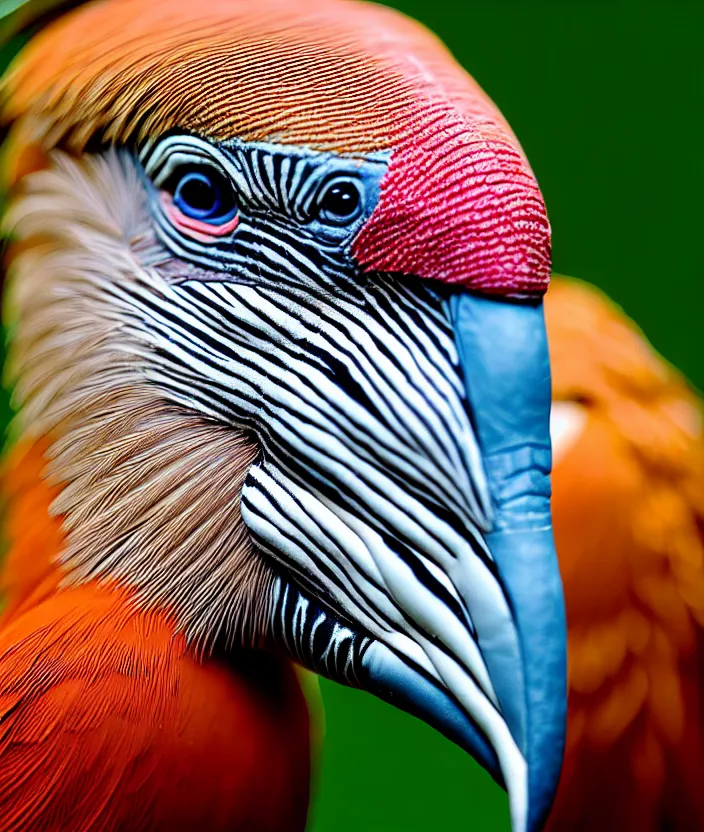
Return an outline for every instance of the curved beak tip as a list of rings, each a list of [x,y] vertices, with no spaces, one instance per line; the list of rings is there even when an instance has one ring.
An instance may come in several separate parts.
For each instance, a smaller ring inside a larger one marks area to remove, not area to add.
[[[548,814],[560,775],[566,719],[566,631],[562,589],[551,529],[550,502],[550,369],[541,303],[515,303],[459,292],[451,295],[443,311],[453,326],[443,330],[443,350],[435,355],[444,381],[428,405],[429,418],[444,409],[434,428],[440,436],[447,425],[447,446],[436,453],[441,480],[429,479],[429,505],[444,512],[443,517],[420,500],[403,502],[403,513],[377,489],[370,489],[370,499],[386,508],[382,516],[387,539],[346,510],[340,516],[289,481],[302,503],[315,505],[317,522],[325,531],[321,553],[346,552],[344,579],[359,589],[359,604],[343,587],[322,606],[302,588],[282,578],[272,616],[272,631],[290,654],[322,674],[362,688],[422,719],[468,752],[508,791],[513,832],[539,832]],[[279,483],[261,467],[249,473],[251,493],[244,489],[243,518],[266,542],[270,529],[265,511],[246,513],[269,493],[288,501]],[[418,421],[419,434],[432,448],[432,436]],[[303,552],[301,561],[307,570],[314,561]],[[277,551],[285,546],[273,535],[271,545]],[[416,479],[410,486],[425,494]]]
[[[509,598],[519,639],[523,674],[523,718],[507,719],[527,763],[526,806],[518,794],[512,811],[514,830],[540,830],[546,818],[556,790],[562,763],[566,717],[566,625],[562,587],[551,527],[549,478],[551,465],[549,422],[551,392],[549,358],[542,303],[514,303],[481,297],[464,292],[451,297],[450,310],[493,505],[492,529],[485,539]],[[515,701],[501,705],[508,716],[517,709]]]
[[[562,761],[566,713],[566,631],[562,589],[552,534],[550,510],[550,372],[542,305],[504,302],[460,292],[450,297],[448,312],[452,322],[469,405],[483,464],[490,504],[489,530],[483,536],[494,577],[478,585],[476,572],[464,568],[460,558],[450,578],[471,615],[479,652],[486,674],[483,682],[459,672],[451,651],[421,667],[379,640],[371,641],[362,658],[360,684],[386,701],[419,717],[470,753],[508,792],[513,832],[537,832],[543,827],[557,787]]]

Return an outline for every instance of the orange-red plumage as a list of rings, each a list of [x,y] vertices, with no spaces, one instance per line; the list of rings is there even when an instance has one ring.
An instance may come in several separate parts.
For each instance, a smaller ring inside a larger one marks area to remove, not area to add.
[[[565,766],[549,830],[692,830],[704,828],[704,710],[704,444],[702,440],[700,403],[678,374],[657,356],[631,322],[596,291],[576,281],[555,280],[547,304],[555,401],[576,403],[584,420],[580,433],[565,450],[557,449],[553,480],[554,527],[566,598],[569,633],[569,716]]]
[[[8,462],[8,530],[11,548],[3,575],[9,604],[0,629],[0,828],[5,832],[100,830],[242,830],[268,832],[304,829],[308,798],[308,723],[306,707],[292,666],[266,654],[229,654],[227,660],[197,658],[166,612],[137,610],[128,591],[115,586],[90,583],[57,591],[58,575],[51,563],[52,549],[62,539],[56,522],[47,513],[51,490],[40,477],[43,467],[42,449],[17,449]]]

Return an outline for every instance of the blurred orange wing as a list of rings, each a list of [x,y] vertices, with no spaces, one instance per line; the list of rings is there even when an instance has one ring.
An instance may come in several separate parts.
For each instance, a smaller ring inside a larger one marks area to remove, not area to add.
[[[592,288],[577,281],[556,278],[545,305],[552,362],[556,423],[553,509],[556,541],[565,590],[569,631],[569,714],[565,767],[549,830],[704,830],[704,693],[702,625],[704,621],[704,454],[700,402],[680,376],[654,352],[643,336],[623,312]]]

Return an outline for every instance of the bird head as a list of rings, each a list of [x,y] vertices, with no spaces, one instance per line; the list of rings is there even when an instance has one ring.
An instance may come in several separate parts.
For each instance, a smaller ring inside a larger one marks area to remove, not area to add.
[[[540,828],[560,775],[565,714],[565,630],[562,595],[550,523],[549,366],[541,300],[549,278],[549,226],[538,186],[512,131],[484,93],[427,30],[391,10],[349,2],[266,0],[104,0],[83,6],[47,26],[20,54],[4,80],[4,116],[9,129],[3,170],[10,195],[5,227],[10,239],[6,312],[14,333],[8,360],[17,406],[16,432],[48,443],[48,474],[61,489],[52,509],[63,518],[65,580],[112,579],[133,587],[141,604],[167,605],[193,642],[245,644],[282,651],[309,669],[370,691],[424,719],[475,756],[508,789],[514,830]]]

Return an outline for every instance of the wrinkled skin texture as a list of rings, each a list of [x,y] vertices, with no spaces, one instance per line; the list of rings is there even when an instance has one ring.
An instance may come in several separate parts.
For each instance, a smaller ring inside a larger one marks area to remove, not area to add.
[[[625,314],[594,290],[576,281],[555,279],[546,303],[555,402],[576,404],[579,423],[572,438],[554,444],[553,505],[555,535],[565,591],[568,623],[569,709],[565,766],[548,830],[636,830],[647,832],[704,829],[704,744],[702,678],[704,667],[704,455],[700,400],[655,352]]]

